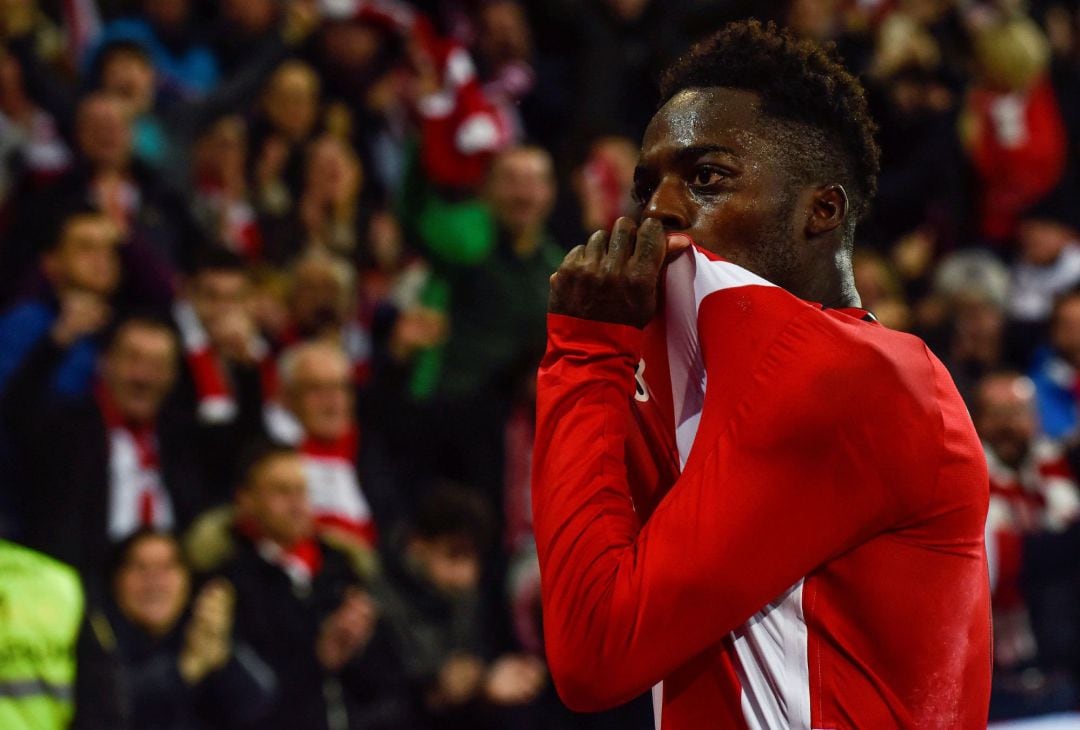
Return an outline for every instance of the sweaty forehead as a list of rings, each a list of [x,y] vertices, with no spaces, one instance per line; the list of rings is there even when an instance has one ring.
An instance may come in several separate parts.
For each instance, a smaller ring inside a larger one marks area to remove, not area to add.
[[[717,146],[729,148],[737,154],[751,152],[754,146],[763,140],[759,128],[761,119],[759,94],[751,91],[718,87],[686,89],[673,96],[652,118],[643,137],[642,150],[643,160],[677,152],[681,149]]]

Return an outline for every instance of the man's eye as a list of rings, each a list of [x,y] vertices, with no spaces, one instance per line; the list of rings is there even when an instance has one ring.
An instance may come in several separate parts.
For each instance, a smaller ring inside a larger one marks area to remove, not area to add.
[[[724,174],[720,169],[713,167],[701,167],[696,170],[693,177],[693,185],[705,187],[717,184],[724,178]]]
[[[631,194],[634,201],[639,205],[643,205],[647,204],[652,195],[653,190],[650,186],[643,184],[635,184],[632,189]]]

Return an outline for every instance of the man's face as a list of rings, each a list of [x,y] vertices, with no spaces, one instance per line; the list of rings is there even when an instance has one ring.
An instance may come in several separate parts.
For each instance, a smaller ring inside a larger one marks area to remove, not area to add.
[[[309,499],[306,478],[301,457],[297,454],[283,453],[269,457],[255,467],[249,477],[249,482],[238,491],[238,506],[241,516],[254,521],[266,537],[284,547],[289,547],[312,535],[314,528],[313,515]]]
[[[317,78],[309,68],[297,63],[289,63],[279,69],[272,77],[266,95],[265,108],[270,121],[277,130],[291,140],[299,140],[308,135],[317,120],[319,88]]]
[[[246,316],[250,305],[251,295],[251,285],[247,275],[241,271],[208,269],[198,273],[192,281],[191,296],[191,303],[200,320],[213,341],[221,324],[234,317]]]
[[[550,158],[542,151],[531,149],[521,149],[507,152],[499,156],[494,163],[487,184],[487,196],[498,222],[513,235],[518,235],[541,226],[546,218],[554,201],[555,191],[554,178]]]
[[[132,137],[129,117],[122,100],[98,95],[90,98],[80,108],[77,120],[76,134],[80,150],[87,160],[96,166],[119,167],[126,164],[130,156]]]
[[[414,537],[409,546],[410,557],[420,566],[429,581],[442,592],[451,595],[459,595],[475,589],[479,583],[481,570],[481,561],[475,546],[470,540],[448,536],[429,539]]]
[[[71,219],[63,228],[61,241],[56,249],[46,255],[44,262],[47,275],[58,289],[75,288],[107,297],[113,293],[120,279],[120,262],[117,248],[119,244],[118,231],[114,225],[107,217],[100,215],[85,215]]]
[[[798,245],[806,220],[799,217],[801,190],[793,188],[789,174],[781,167],[782,154],[775,143],[760,132],[767,121],[760,118],[756,93],[722,88],[687,89],[674,96],[654,116],[645,132],[639,165],[635,175],[635,194],[642,204],[642,218],[658,218],[667,232],[686,233],[699,245],[783,287],[795,291],[799,286],[791,280],[799,256]]]
[[[136,115],[145,113],[153,107],[156,79],[154,68],[146,57],[129,51],[118,51],[110,55],[102,68],[102,85],[105,90],[115,95],[127,103],[131,112]]]
[[[347,315],[346,310],[349,300],[342,288],[341,283],[331,266],[318,262],[311,262],[300,265],[295,272],[290,300],[290,306],[292,318],[301,331],[310,334],[317,334],[329,327],[336,329],[340,327]]]
[[[1050,337],[1052,345],[1065,360],[1075,367],[1080,367],[1080,297],[1070,296],[1059,304],[1052,321]]]
[[[1006,465],[1015,468],[1021,464],[1026,456],[1037,431],[1033,385],[1026,377],[1012,375],[988,376],[978,387],[975,424],[980,437]]]
[[[307,434],[319,439],[334,440],[342,437],[353,427],[353,398],[350,366],[344,355],[328,349],[309,351],[296,363],[296,369],[288,389],[289,407],[300,422]]]
[[[177,344],[172,333],[161,327],[153,327],[137,323],[124,324],[103,359],[102,374],[105,384],[123,417],[137,423],[150,423],[156,418],[161,405],[173,384],[176,372]]]
[[[189,588],[189,575],[181,561],[177,545],[173,540],[162,537],[148,537],[139,540],[131,549],[125,562],[117,572],[114,585],[117,606],[130,621],[153,635],[161,635],[170,631],[179,618],[187,600]]]

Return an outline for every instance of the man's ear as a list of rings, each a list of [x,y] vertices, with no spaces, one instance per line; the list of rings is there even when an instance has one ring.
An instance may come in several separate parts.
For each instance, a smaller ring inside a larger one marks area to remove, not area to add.
[[[827,234],[841,227],[848,213],[849,207],[848,195],[841,184],[829,184],[817,188],[812,191],[805,229],[806,238],[813,238]]]

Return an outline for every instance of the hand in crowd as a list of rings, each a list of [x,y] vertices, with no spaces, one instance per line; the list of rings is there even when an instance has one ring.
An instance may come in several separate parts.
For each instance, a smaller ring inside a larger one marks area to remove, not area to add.
[[[323,667],[331,672],[338,671],[365,646],[373,634],[378,617],[376,605],[369,595],[359,590],[351,589],[346,595],[341,605],[324,622],[316,644],[316,654]]]
[[[495,661],[489,669],[485,677],[483,690],[486,698],[491,702],[498,705],[518,705],[527,703],[535,699],[543,687],[546,679],[546,670],[542,661],[536,657],[528,655],[506,655]]]
[[[419,350],[435,346],[444,341],[447,335],[448,324],[446,314],[427,307],[419,306],[403,312],[399,315],[393,330],[389,347],[393,357],[399,361],[406,361]]]
[[[52,340],[62,348],[68,347],[81,338],[98,333],[109,323],[112,315],[111,307],[101,295],[88,291],[71,289],[59,293],[60,312],[51,332]]]
[[[223,667],[227,662],[232,651],[231,635],[234,615],[235,595],[233,588],[227,581],[217,579],[208,583],[195,598],[191,618],[186,629],[184,646],[180,654],[179,667],[181,675],[188,684],[195,685],[207,675]]]
[[[443,665],[438,674],[436,686],[429,701],[434,707],[449,706],[459,706],[472,700],[481,689],[485,668],[483,663],[478,657],[467,654],[458,654],[453,656]]]
[[[240,309],[230,311],[206,323],[210,337],[225,357],[233,362],[249,364],[255,361],[258,354],[254,349],[257,334],[257,330],[254,320],[246,311]]]

